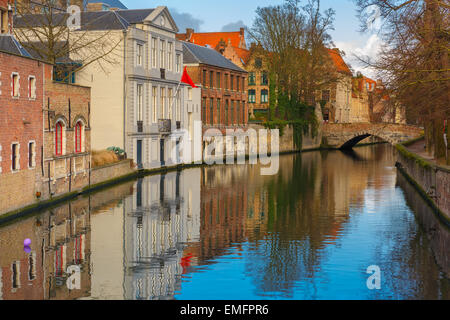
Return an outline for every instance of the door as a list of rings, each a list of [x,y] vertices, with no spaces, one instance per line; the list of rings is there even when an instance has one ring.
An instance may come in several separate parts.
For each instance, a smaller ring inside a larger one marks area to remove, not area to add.
[[[142,169],[143,168],[142,159],[142,140],[137,140],[137,157],[136,162],[137,160],[138,169]]]

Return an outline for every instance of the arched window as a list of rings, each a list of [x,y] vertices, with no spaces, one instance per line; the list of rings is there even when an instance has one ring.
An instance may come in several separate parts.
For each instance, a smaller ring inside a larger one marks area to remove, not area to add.
[[[55,153],[58,157],[59,156],[63,155],[64,149],[64,139],[65,129],[64,131],[65,126],[63,122],[62,121],[58,121],[56,124],[55,129]]]
[[[82,122],[80,121],[78,121],[75,127],[75,151],[76,153],[80,153],[83,152],[84,131],[84,126]]]

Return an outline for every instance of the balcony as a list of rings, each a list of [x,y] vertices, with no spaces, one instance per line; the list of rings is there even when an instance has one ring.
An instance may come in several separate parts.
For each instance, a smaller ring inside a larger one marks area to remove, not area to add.
[[[137,121],[137,131],[138,133],[142,133],[143,131],[143,121]]]
[[[158,127],[159,133],[164,133],[168,134],[171,133],[171,120],[169,119],[159,119],[158,122]]]

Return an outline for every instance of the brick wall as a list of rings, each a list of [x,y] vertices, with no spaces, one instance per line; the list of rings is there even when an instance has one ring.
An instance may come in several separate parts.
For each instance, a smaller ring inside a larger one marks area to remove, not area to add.
[[[51,80],[51,67],[46,70],[46,77],[44,105],[44,168],[43,187],[42,187],[44,198],[48,198],[50,194],[57,195],[81,189],[87,185],[89,180],[90,157],[91,151],[90,103],[90,88],[86,87],[55,82]],[[56,127],[57,123],[63,124],[62,154],[57,154],[56,145]],[[81,133],[81,146],[79,150],[76,150],[76,127],[79,122],[82,126]]]
[[[201,101],[201,107],[202,121],[204,125],[211,127],[246,125],[248,120],[247,85],[247,73],[240,72],[203,65],[196,67],[187,67],[188,72],[195,84],[202,84]],[[217,99],[220,99],[220,114],[217,110]],[[211,98],[213,102],[212,108],[213,112],[212,117],[213,121],[211,124]],[[217,73],[220,73],[220,84],[217,83]],[[212,87],[210,86],[211,72],[213,72]],[[231,76],[233,76],[233,90],[231,90]],[[234,104],[233,113],[231,113],[232,101]],[[203,79],[204,69],[206,72],[206,79]],[[239,88],[237,88],[237,78],[239,78]],[[237,109],[237,102],[239,102],[239,113]],[[228,100],[228,109],[226,109],[226,103]],[[206,100],[206,108],[203,107]],[[225,82],[227,79],[227,85]]]
[[[36,192],[39,188],[39,175],[41,171],[42,123],[43,119],[42,112],[44,69],[47,65],[36,60],[0,52],[0,175],[0,213],[24,206],[34,201]],[[12,147],[13,143],[18,145],[17,149],[17,170],[13,170]],[[35,96],[29,97],[30,76],[35,77]],[[31,168],[29,164],[29,143],[34,143],[34,150],[31,160]],[[13,75],[18,76],[14,86],[17,90],[17,96],[13,96]]]
[[[111,164],[100,167],[93,168],[91,174],[91,186],[111,179],[129,174],[135,171],[133,167],[133,162],[131,159],[127,159],[118,163]]]

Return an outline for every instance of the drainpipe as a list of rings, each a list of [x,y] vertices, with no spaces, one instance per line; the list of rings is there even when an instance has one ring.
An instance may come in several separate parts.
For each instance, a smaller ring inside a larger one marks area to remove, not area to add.
[[[124,38],[124,52],[123,71],[124,75],[123,94],[123,144],[123,148],[127,154],[126,141],[126,98],[127,92],[126,88],[127,84],[126,65],[126,57],[127,43],[126,39],[127,35],[127,30],[123,30]],[[128,154],[127,157],[128,159]]]

